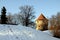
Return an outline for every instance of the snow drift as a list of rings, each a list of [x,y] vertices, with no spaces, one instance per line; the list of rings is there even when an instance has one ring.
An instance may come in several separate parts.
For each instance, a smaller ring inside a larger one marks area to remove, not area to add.
[[[0,40],[60,40],[60,39],[55,38],[44,33],[45,32],[38,31],[29,27],[27,27],[19,25],[0,25]]]

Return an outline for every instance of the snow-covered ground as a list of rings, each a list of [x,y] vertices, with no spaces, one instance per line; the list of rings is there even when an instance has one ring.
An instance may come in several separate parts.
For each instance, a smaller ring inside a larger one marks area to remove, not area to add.
[[[53,37],[49,35],[44,33],[44,32],[33,29],[29,27],[25,27],[20,25],[1,25],[0,23],[0,40],[60,40],[60,39],[56,38]]]
[[[42,31],[45,33],[51,36],[53,36],[53,32],[50,30],[45,30],[47,31]]]

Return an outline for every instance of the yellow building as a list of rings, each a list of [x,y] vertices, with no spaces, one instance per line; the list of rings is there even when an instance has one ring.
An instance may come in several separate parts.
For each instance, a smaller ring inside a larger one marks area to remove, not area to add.
[[[44,18],[46,17],[42,14],[36,19],[35,24],[36,22],[36,30],[47,30],[48,28],[48,22],[47,18]]]

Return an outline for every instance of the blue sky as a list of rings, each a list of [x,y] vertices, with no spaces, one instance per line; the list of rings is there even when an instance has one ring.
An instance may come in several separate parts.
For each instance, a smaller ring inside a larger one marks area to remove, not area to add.
[[[4,5],[5,6],[7,10],[7,14],[9,12],[13,13],[11,14],[18,13],[20,11],[19,8],[21,6],[26,5],[30,5],[34,7],[34,9],[36,17],[37,17],[42,13],[48,18],[49,18],[53,15],[56,15],[58,11],[59,13],[60,11],[60,0],[0,0],[0,15],[1,13],[1,9]]]

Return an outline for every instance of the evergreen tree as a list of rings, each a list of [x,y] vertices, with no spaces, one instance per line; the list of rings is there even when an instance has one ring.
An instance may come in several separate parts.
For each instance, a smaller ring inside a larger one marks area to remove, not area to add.
[[[4,6],[1,11],[1,24],[7,24],[6,12],[6,8]]]

